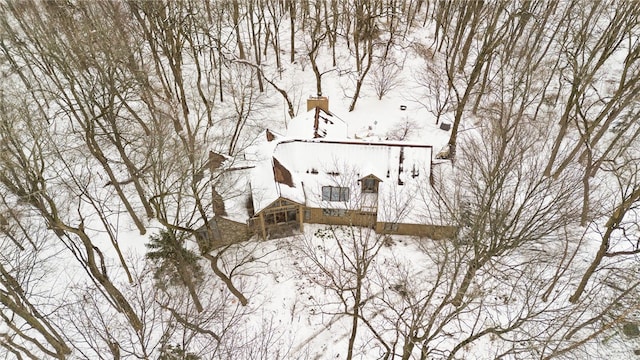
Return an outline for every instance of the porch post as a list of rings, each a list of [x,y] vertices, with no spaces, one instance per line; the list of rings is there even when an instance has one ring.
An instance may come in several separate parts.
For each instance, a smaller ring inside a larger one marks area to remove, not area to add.
[[[259,216],[260,220],[261,229],[263,240],[266,240],[266,232],[264,218],[262,211]]]
[[[298,210],[299,224],[299,228],[300,232],[303,232],[304,228],[303,229],[303,224],[304,208],[303,206],[299,206]]]

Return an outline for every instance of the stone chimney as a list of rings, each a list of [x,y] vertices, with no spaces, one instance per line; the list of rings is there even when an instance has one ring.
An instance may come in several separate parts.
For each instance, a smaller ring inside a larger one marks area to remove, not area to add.
[[[323,96],[319,95],[320,96],[313,97],[309,97],[307,101],[307,111],[318,108],[329,114],[329,102],[328,97]]]

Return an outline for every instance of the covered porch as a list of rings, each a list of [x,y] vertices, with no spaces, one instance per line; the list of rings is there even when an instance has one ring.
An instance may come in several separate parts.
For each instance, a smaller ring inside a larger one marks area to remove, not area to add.
[[[303,205],[281,198],[274,202],[250,219],[250,226],[256,234],[260,236],[264,239],[275,239],[295,235],[301,233],[303,229]]]

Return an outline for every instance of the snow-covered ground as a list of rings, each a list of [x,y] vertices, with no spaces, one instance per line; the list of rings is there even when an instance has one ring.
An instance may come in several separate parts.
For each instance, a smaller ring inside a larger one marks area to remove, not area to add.
[[[240,201],[226,210],[230,219],[246,221],[246,200],[251,190],[243,177],[272,149],[255,149],[266,128],[279,134],[306,133],[295,122],[306,116],[306,98],[317,95],[317,84],[310,60],[314,21],[312,12],[294,18],[296,50],[290,55],[288,2],[259,2],[270,10],[267,20],[246,13],[250,2],[240,2],[241,18],[233,20],[231,3],[145,3],[0,3],[0,237],[0,358],[141,359],[183,360],[210,359],[630,359],[640,351],[637,204],[640,198],[637,153],[638,34],[637,3],[600,4],[588,2],[515,2],[504,7],[465,7],[465,3],[379,2],[387,10],[372,17],[380,29],[402,26],[382,57],[391,34],[383,31],[375,37],[373,63],[353,111],[349,111],[361,71],[356,71],[351,2],[343,1],[345,15],[329,14],[325,20],[340,18],[334,67],[329,39],[323,37],[315,62],[322,77],[322,93],[347,136],[368,141],[405,141],[433,146],[433,157],[448,144],[452,130],[442,130],[436,119],[450,126],[462,108],[455,164],[438,170],[443,181],[437,185],[451,197],[432,204],[461,226],[458,238],[446,240],[376,234],[365,228],[305,224],[303,235],[264,241],[257,238],[210,252],[188,235],[213,214],[211,188]],[[186,249],[199,256],[198,266],[159,276],[158,268],[174,266],[180,252],[172,252],[165,263],[146,260],[150,238],[169,228],[180,235]],[[609,234],[606,251],[579,299],[569,301]],[[206,167],[209,150],[224,155],[233,171],[223,175]],[[558,155],[547,176],[543,175],[565,116],[569,128],[557,147]],[[581,217],[582,189],[590,195],[590,210]],[[390,81],[393,87],[379,100],[380,81]],[[274,49],[276,35],[283,66],[277,69]],[[287,93],[295,116],[291,118],[279,88]],[[520,28],[494,42],[494,32]],[[586,173],[594,159],[601,160],[593,174]],[[237,38],[244,42],[245,58],[241,59]],[[260,64],[256,44],[265,46]],[[263,91],[258,90],[258,76],[264,75]],[[470,21],[457,32],[456,21]],[[326,8],[335,2],[311,2]],[[196,296],[204,309],[197,311]]]

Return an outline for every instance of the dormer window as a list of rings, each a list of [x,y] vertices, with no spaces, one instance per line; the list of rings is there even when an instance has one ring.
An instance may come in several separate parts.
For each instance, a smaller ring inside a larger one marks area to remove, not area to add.
[[[378,193],[378,189],[379,181],[380,180],[375,177],[371,176],[369,176],[362,179],[361,178],[361,183],[362,193]]]

